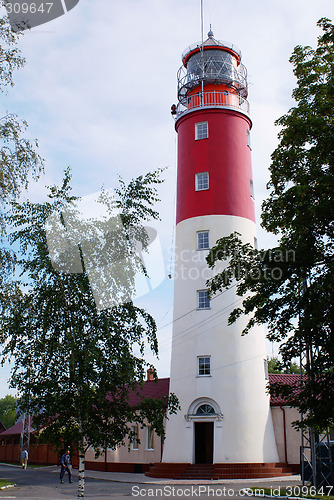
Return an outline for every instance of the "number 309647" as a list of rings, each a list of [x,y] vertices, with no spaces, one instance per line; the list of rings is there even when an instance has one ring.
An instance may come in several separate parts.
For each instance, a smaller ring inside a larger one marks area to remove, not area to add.
[[[29,14],[40,13],[44,13],[49,14],[53,6],[53,2],[30,3],[24,2],[26,3],[7,3],[7,1],[5,5],[8,15],[13,13],[18,14],[24,14],[31,13]]]

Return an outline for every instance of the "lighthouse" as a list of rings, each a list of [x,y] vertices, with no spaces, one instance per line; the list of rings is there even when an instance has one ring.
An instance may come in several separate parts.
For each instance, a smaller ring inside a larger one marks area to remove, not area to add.
[[[256,233],[251,155],[250,132],[252,126],[247,98],[247,71],[241,60],[241,53],[235,45],[216,40],[210,27],[207,40],[188,47],[183,54],[181,67],[178,72],[178,106],[172,106],[178,140],[177,198],[175,248],[174,305],[170,384],[170,392],[175,393],[179,399],[181,410],[167,421],[162,463],[167,465],[198,464],[264,464],[278,462],[278,458],[266,385],[266,355],[264,330],[256,325],[247,336],[240,335],[248,319],[240,317],[234,325],[228,326],[228,315],[241,302],[233,286],[210,300],[207,295],[206,280],[213,276],[206,263],[206,256],[218,239],[237,231],[245,243],[256,244]]]

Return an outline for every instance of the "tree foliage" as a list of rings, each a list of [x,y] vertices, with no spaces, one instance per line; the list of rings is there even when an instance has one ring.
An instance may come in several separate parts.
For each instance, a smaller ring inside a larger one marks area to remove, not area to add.
[[[4,213],[7,205],[18,198],[23,188],[27,188],[29,177],[37,179],[43,168],[43,160],[37,152],[38,142],[29,140],[25,137],[27,122],[19,119],[17,115],[4,111],[0,111],[0,234],[0,238],[4,238],[5,228]],[[5,16],[0,19],[0,90],[3,94],[10,87],[14,85],[13,75],[15,70],[24,66],[25,62],[17,46],[19,34],[12,31],[8,18]],[[7,291],[11,286],[6,278],[12,269],[13,265],[13,255],[2,240],[3,244],[0,248],[0,291],[1,301],[5,298]],[[0,1],[0,7],[4,3]]]
[[[6,396],[0,399],[0,420],[4,425],[7,429],[15,424],[16,414],[16,399],[14,396],[10,395],[6,395]]]
[[[159,216],[151,204],[157,200],[155,184],[161,183],[158,172],[137,178],[126,185],[122,180],[115,199],[109,200],[103,192],[101,202],[108,205],[111,220],[114,208],[120,211],[125,239],[118,229],[106,231],[106,226],[95,225],[92,218],[80,225],[80,245],[66,225],[65,212],[75,199],[71,193],[69,172],[67,170],[62,187],[50,187],[49,201],[45,203],[15,203],[8,219],[13,228],[10,238],[12,243],[20,247],[17,257],[17,265],[21,271],[21,280],[10,303],[4,305],[4,313],[0,323],[1,339],[4,343],[3,354],[5,358],[14,356],[14,367],[10,383],[18,389],[20,409],[34,415],[34,426],[41,430],[40,438],[61,447],[65,443],[73,443],[81,458],[80,468],[82,470],[84,451],[91,445],[97,454],[106,447],[114,448],[124,443],[126,438],[131,436],[131,423],[153,426],[158,434],[163,436],[163,420],[167,411],[176,412],[177,402],[174,396],[158,401],[142,400],[135,406],[129,405],[129,393],[134,392],[139,394],[148,366],[143,357],[147,344],[157,356],[158,352],[155,321],[148,312],[129,301],[122,304],[123,286],[134,287],[133,268],[138,269],[136,258],[124,259],[124,251],[131,257],[135,253],[133,232],[137,235],[142,222]],[[92,249],[94,271],[100,270],[98,275],[103,293],[105,283],[112,288],[112,296],[120,298],[119,304],[98,309],[83,252],[86,247]],[[56,214],[61,222],[64,233],[55,231],[54,239],[59,249],[57,257],[59,264],[50,258],[47,235],[48,220]],[[118,253],[122,254],[122,274],[110,279],[108,265]],[[72,272],[62,266],[71,262],[77,250],[81,267]],[[102,252],[100,239],[96,239],[96,233],[104,230]],[[64,247],[62,238],[64,234],[69,245]],[[141,243],[144,249],[147,243],[143,237]],[[81,480],[80,495],[83,496],[83,484]]]
[[[43,162],[40,156],[36,153],[37,141],[30,141],[24,137],[25,132],[27,128],[27,122],[18,119],[17,115],[6,112],[0,119],[0,137],[1,141],[0,156],[1,167],[0,176],[0,206],[2,211],[5,203],[18,197],[22,187],[27,187],[29,176],[31,174],[36,178],[40,173],[43,167]],[[7,15],[0,19],[0,91],[4,93],[9,86],[14,86],[13,74],[15,70],[24,66],[25,62],[17,45],[19,34],[12,31]]]
[[[281,374],[299,374],[300,372],[300,366],[295,362],[290,362],[286,367],[277,357],[273,357],[271,358],[267,358],[268,366],[268,373]]]
[[[297,46],[290,58],[298,84],[292,94],[297,104],[275,123],[281,127],[278,148],[273,152],[268,187],[270,193],[262,208],[262,226],[279,237],[278,246],[269,250],[256,250],[249,244],[242,243],[238,234],[219,240],[208,257],[209,266],[214,267],[216,261],[228,259],[227,268],[209,282],[210,293],[214,294],[223,288],[236,284],[238,294],[244,297],[242,306],[231,313],[230,322],[234,321],[242,314],[251,314],[245,333],[255,324],[268,323],[268,339],[282,342],[280,353],[285,364],[301,354],[305,365],[305,375],[303,385],[296,391],[277,385],[270,388],[272,394],[285,395],[287,403],[298,408],[304,415],[304,424],[323,431],[334,425],[334,332],[334,294],[333,261],[334,239],[333,231],[334,193],[334,27],[328,19],[323,18],[317,24],[323,31],[316,48]]]

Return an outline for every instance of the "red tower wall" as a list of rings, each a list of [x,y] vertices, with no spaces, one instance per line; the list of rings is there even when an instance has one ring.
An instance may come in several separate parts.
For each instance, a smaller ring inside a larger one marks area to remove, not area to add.
[[[210,108],[191,112],[184,115],[176,122],[176,129],[178,133],[178,167],[177,190],[177,210],[176,223],[189,218],[206,215],[231,215],[243,217],[255,221],[254,201],[251,196],[250,183],[252,177],[251,154],[247,136],[251,126],[251,122],[244,114],[228,109]],[[195,173],[209,172],[209,190],[195,191]],[[208,139],[195,140],[195,124],[199,122],[208,122]]]

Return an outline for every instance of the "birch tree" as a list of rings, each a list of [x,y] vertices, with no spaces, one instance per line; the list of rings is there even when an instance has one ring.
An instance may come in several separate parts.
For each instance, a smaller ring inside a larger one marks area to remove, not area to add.
[[[135,408],[129,405],[130,391],[140,392],[147,368],[155,369],[144,361],[144,351],[147,346],[157,355],[158,351],[155,321],[149,313],[129,300],[123,302],[129,291],[134,289],[134,275],[139,270],[146,272],[140,259],[136,259],[133,236],[137,245],[139,239],[144,251],[149,243],[145,232],[140,231],[142,223],[158,216],[154,206],[157,201],[156,185],[161,182],[158,171],[136,178],[127,185],[121,179],[110,213],[116,207],[121,219],[124,238],[114,223],[104,235],[104,245],[101,251],[95,234],[106,226],[97,226],[90,220],[80,226],[81,241],[78,245],[70,223],[73,212],[66,211],[75,199],[71,193],[69,172],[66,172],[62,187],[50,187],[49,202],[14,204],[8,220],[13,227],[11,242],[20,248],[17,254],[17,264],[22,274],[11,301],[5,305],[1,322],[1,340],[5,343],[3,358],[13,357],[15,362],[10,384],[19,391],[19,407],[34,416],[34,427],[40,430],[40,439],[53,443],[59,447],[63,444],[73,444],[79,455],[79,497],[84,497],[84,456],[88,447],[93,447],[97,455],[106,447],[116,448],[132,437],[130,423],[153,426],[158,434],[163,436],[163,420],[167,410],[174,412],[178,408],[175,396],[158,401],[141,401]],[[47,222],[56,215],[61,223],[54,235],[53,259],[50,255],[47,234]],[[103,307],[98,307],[92,284],[91,268],[98,271]],[[121,256],[122,272],[110,276],[106,262],[112,263]],[[111,287],[113,306],[106,307],[105,298]],[[91,249],[92,264],[87,262],[87,248]],[[102,192],[101,199],[108,204],[106,197]],[[64,233],[67,245],[64,246]]]
[[[6,279],[8,272],[12,271],[13,261],[13,255],[3,241],[5,230],[4,211],[7,204],[18,198],[22,190],[28,187],[29,176],[37,180],[43,169],[43,160],[37,152],[38,144],[36,140],[32,141],[26,138],[27,122],[16,115],[7,111],[4,97],[0,110],[0,240],[2,244],[0,248],[0,294],[3,299],[10,284]],[[7,15],[0,18],[0,90],[3,95],[14,85],[14,71],[23,67],[26,62],[18,47],[18,39],[20,35],[12,31]],[[0,9],[4,3],[0,1]]]

